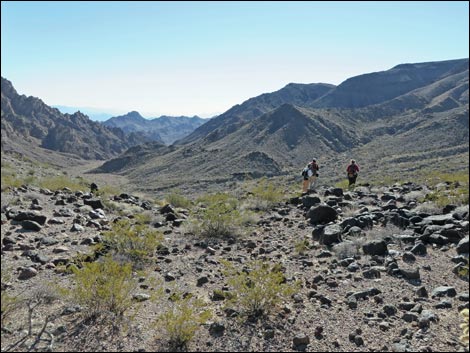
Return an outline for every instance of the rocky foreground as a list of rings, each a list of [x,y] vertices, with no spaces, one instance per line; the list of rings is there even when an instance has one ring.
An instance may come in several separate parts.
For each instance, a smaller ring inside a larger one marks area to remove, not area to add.
[[[165,331],[154,323],[175,287],[203,299],[213,314],[211,319],[202,325],[185,349],[193,351],[466,351],[459,339],[461,318],[458,312],[469,307],[468,279],[459,274],[468,262],[469,246],[469,221],[468,206],[425,207],[417,201],[429,191],[423,186],[408,183],[403,185],[380,189],[363,186],[347,192],[338,188],[322,188],[307,196],[295,198],[259,213],[256,224],[248,228],[242,237],[222,239],[200,239],[191,234],[186,226],[191,220],[190,211],[170,205],[159,206],[128,194],[115,195],[105,200],[89,192],[51,191],[28,186],[2,191],[1,221],[2,293],[30,298],[46,285],[54,291],[55,286],[73,288],[73,276],[62,269],[74,263],[78,254],[89,254],[94,245],[102,242],[102,232],[110,229],[114,220],[144,213],[150,216],[150,226],[164,233],[164,243],[155,253],[147,274],[139,278],[139,288],[133,293],[136,309],[119,331],[111,331],[109,327],[84,321],[81,315],[83,308],[62,298],[34,307],[29,321],[27,306],[14,312],[2,325],[1,351],[144,351],[169,350]],[[230,291],[222,259],[242,268],[255,259],[281,264],[287,283],[300,282],[299,290],[267,317],[248,320],[241,315],[239,308],[230,306],[223,294]],[[150,300],[157,282],[165,289],[162,301]]]

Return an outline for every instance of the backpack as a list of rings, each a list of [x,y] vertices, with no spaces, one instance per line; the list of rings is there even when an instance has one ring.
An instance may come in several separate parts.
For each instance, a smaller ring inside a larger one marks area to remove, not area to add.
[[[349,165],[347,169],[348,176],[352,176],[351,177],[357,174],[357,172],[355,166],[351,165]]]
[[[302,171],[301,176],[306,177],[308,177],[308,172],[309,168],[307,167],[305,167]]]

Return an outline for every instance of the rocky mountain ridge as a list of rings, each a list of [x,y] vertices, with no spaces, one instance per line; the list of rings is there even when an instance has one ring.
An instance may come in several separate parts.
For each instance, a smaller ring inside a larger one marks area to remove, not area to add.
[[[358,159],[370,175],[377,175],[391,169],[410,174],[415,170],[437,164],[451,170],[458,170],[466,165],[461,163],[468,157],[468,59],[450,61],[400,65],[388,71],[364,75],[349,79],[337,87],[323,84],[301,85],[291,84],[276,92],[253,98],[213,119],[176,144],[179,148],[147,154],[145,160],[139,163],[139,155],[127,156],[133,160],[132,167],[112,162],[106,163],[96,171],[120,173],[149,188],[165,188],[178,186],[177,178],[184,163],[187,175],[197,176],[197,180],[208,183],[263,176],[296,174],[309,159],[317,158],[324,167],[321,175],[329,176],[330,180],[343,177],[343,170],[351,157]],[[194,188],[198,186],[193,183],[182,187]],[[380,83],[382,77],[385,81],[382,92]],[[346,92],[349,98],[340,99]],[[347,99],[351,99],[356,103],[348,104]],[[361,96],[367,96],[368,101],[362,100]]]
[[[132,111],[125,115],[121,116],[113,117],[103,122],[104,126],[121,128],[126,133],[139,132],[145,135],[149,140],[163,143],[167,145],[171,145],[176,141],[183,138],[191,133],[198,127],[206,123],[210,119],[203,119],[196,116],[191,117],[181,116],[176,117],[170,116],[162,116],[155,118],[151,118],[147,119],[143,117],[136,111]]]
[[[2,150],[8,150],[22,153],[27,155],[39,147],[46,149],[69,154],[85,159],[92,159],[105,160],[117,155],[133,145],[145,141],[145,137],[138,133],[126,135],[119,129],[106,127],[97,122],[92,121],[85,115],[79,112],[72,114],[62,114],[58,109],[52,108],[39,99],[31,96],[19,95],[14,88],[11,82],[1,77],[1,116]]]

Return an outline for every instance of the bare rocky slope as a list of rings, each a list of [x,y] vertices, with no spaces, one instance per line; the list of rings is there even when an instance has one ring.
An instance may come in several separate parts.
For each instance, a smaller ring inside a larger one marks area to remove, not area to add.
[[[126,136],[122,130],[115,128],[108,128],[97,122],[92,121],[85,115],[79,112],[72,114],[63,114],[58,110],[47,105],[41,100],[35,97],[18,94],[10,81],[1,77],[1,115],[2,151],[9,151],[20,152],[32,158],[34,152],[40,153],[43,149],[72,155],[76,158],[105,160],[120,154],[130,147],[147,140],[138,132]],[[44,151],[44,155],[50,152]]]
[[[123,192],[99,196],[86,189],[75,192],[65,189],[53,192],[29,185],[2,189],[1,219],[2,295],[19,295],[32,305],[31,333],[28,337],[28,316],[26,310],[17,310],[2,326],[2,351],[171,351],[163,325],[155,323],[156,318],[171,305],[170,297],[178,289],[202,299],[213,317],[201,326],[185,349],[192,351],[465,351],[458,338],[461,333],[459,311],[469,305],[468,280],[458,275],[469,253],[469,223],[468,206],[425,207],[417,200],[438,189],[443,191],[455,188],[453,183],[442,183],[434,189],[411,182],[382,188],[359,186],[349,191],[325,186],[310,195],[292,198],[258,211],[254,222],[235,237],[219,238],[199,238],[190,233],[193,214],[202,204],[186,208],[155,204],[150,200]],[[152,250],[151,262],[145,266],[146,274],[134,274],[139,284],[131,293],[134,301],[122,326],[114,331],[104,322],[84,321],[85,308],[59,294],[57,287],[74,288],[74,277],[62,268],[78,265],[77,254],[94,254],[94,246],[103,242],[103,232],[110,229],[117,219],[137,220],[139,214],[145,214],[148,228],[162,231],[164,238],[161,246]],[[224,261],[248,272],[253,260],[261,260],[281,268],[287,284],[300,283],[296,291],[263,316],[249,319],[244,316],[243,307],[228,303],[228,295],[235,290],[229,283]],[[38,301],[46,285],[57,299],[51,303]],[[240,189],[238,199],[248,201],[254,195]],[[165,288],[159,300],[151,299],[157,288]]]

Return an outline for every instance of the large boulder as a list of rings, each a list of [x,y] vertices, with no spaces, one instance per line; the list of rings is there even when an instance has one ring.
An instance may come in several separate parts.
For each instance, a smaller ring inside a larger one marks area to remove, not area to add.
[[[374,240],[369,242],[368,242],[363,245],[363,250],[365,254],[372,255],[384,255],[388,254],[388,250],[386,242],[383,240]]]
[[[312,233],[312,236],[314,240],[318,240],[320,243],[328,246],[334,244],[332,243],[337,243],[341,242],[341,236],[342,230],[341,226],[336,224],[332,224],[327,226],[323,228],[321,232],[316,231],[315,229]]]
[[[321,201],[319,197],[310,195],[303,196],[301,200],[304,207],[309,208],[318,204],[322,202]]]
[[[466,237],[461,240],[458,244],[456,248],[457,253],[462,254],[468,254],[469,252],[469,236],[467,235]]]
[[[309,211],[307,213],[307,218],[309,218],[311,223],[313,224],[322,223],[328,223],[333,221],[336,220],[337,216],[338,216],[337,211],[333,208],[329,206],[325,205],[318,205],[320,206],[315,206],[311,207]]]

